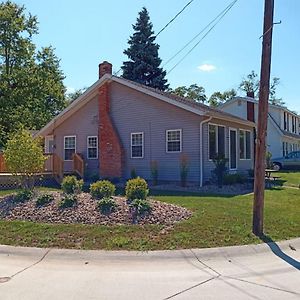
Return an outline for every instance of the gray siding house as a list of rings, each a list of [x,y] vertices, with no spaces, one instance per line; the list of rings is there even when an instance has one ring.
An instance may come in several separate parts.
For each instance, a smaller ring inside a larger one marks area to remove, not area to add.
[[[158,168],[158,181],[180,181],[180,163],[183,158],[187,160],[189,166],[188,181],[201,186],[210,180],[214,165],[212,160],[217,153],[224,154],[229,160],[228,165],[230,172],[245,172],[253,167],[254,150],[253,145],[253,133],[254,123],[244,119],[172,94],[164,92],[139,84],[112,75],[112,65],[104,61],[99,67],[99,80],[96,82],[62,112],[36,134],[45,138],[45,152],[58,156],[63,162],[63,172],[72,172],[74,168],[74,154],[78,153],[84,162],[85,173],[86,177],[96,174],[103,178],[109,178],[120,177],[124,179],[130,178],[131,171],[135,170],[137,175],[151,181],[151,164],[155,163]]]
[[[270,104],[269,107],[268,118],[267,141],[267,150],[271,152],[273,158],[284,156],[291,152],[300,150],[300,116],[284,107]],[[250,120],[256,122],[258,118],[258,101],[250,97],[234,97],[234,98],[223,104],[218,107],[222,111],[230,113],[246,120]]]

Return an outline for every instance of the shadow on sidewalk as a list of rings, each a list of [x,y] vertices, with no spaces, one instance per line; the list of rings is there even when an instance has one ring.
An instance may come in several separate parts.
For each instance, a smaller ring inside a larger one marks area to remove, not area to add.
[[[272,238],[266,235],[263,235],[259,238],[268,245],[271,250],[275,255],[283,260],[298,270],[300,270],[300,262],[296,260],[284,253],[276,243],[276,242],[273,241]]]

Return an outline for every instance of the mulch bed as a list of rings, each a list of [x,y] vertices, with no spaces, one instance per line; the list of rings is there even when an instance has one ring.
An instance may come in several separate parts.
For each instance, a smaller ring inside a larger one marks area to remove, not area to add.
[[[150,199],[149,200],[152,209],[150,213],[136,219],[132,215],[124,197],[113,197],[118,205],[115,211],[107,215],[101,213],[97,206],[97,201],[91,198],[90,194],[86,193],[82,193],[77,196],[77,205],[67,208],[60,208],[59,204],[63,196],[61,192],[48,192],[54,195],[55,200],[43,206],[36,207],[36,196],[32,199],[23,203],[13,203],[13,195],[0,198],[0,219],[11,220],[23,220],[46,223],[59,223],[72,224],[76,223],[87,224],[116,225],[128,225],[136,223],[143,225],[149,224],[170,225],[185,219],[191,218],[192,213],[188,210],[182,207]]]

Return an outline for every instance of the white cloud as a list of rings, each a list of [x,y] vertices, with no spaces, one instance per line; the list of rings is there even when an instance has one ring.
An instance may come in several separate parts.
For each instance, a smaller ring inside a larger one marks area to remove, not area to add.
[[[203,64],[199,66],[198,65],[198,69],[204,72],[209,72],[213,71],[217,69],[215,65],[211,64],[203,63],[205,64]]]

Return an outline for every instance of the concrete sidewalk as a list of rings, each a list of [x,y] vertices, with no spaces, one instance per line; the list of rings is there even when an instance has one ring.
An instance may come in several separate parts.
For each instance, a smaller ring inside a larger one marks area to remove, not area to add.
[[[141,300],[154,299],[300,299],[300,238],[279,243],[207,249],[199,249],[168,251],[134,252],[124,251],[88,251],[28,248],[5,246],[0,246],[0,299],[40,299],[137,299]]]

